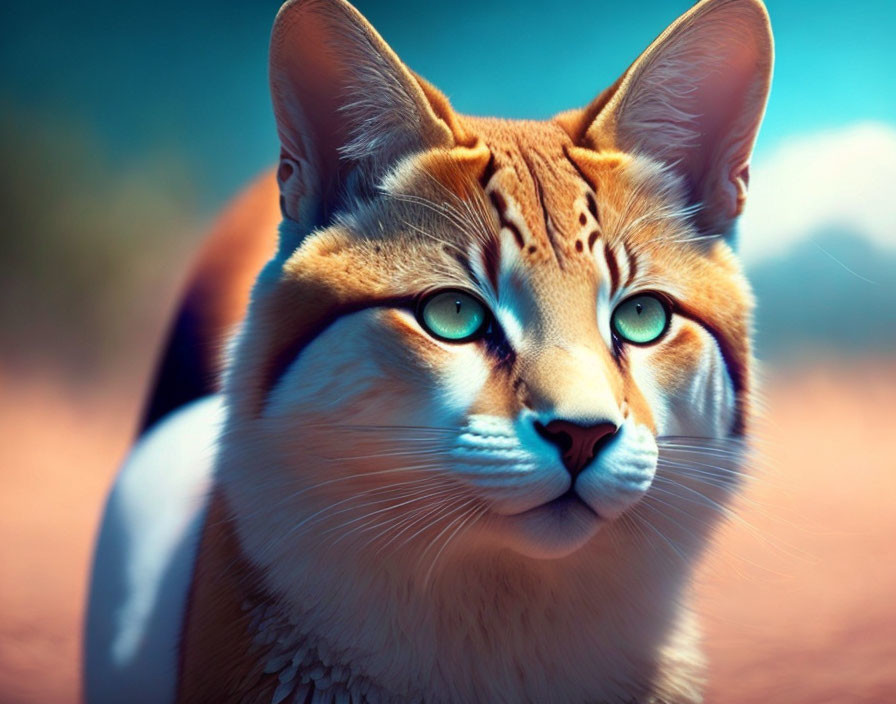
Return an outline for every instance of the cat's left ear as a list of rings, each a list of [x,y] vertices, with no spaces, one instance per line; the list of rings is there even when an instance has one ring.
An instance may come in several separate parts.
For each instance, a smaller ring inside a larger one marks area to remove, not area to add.
[[[631,153],[643,154],[665,162],[683,176],[693,205],[700,205],[694,219],[702,235],[727,235],[743,207],[747,191],[749,158],[767,102],[773,63],[773,43],[768,15],[761,0],[703,0],[673,23],[645,51],[614,86],[581,114],[579,144],[596,150],[611,148]]]

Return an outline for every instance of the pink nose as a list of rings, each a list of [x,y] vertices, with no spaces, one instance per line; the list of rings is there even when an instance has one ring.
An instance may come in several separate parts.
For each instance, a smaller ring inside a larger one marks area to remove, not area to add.
[[[607,422],[588,425],[583,425],[564,420],[554,420],[545,425],[536,421],[535,426],[538,433],[547,440],[558,448],[564,465],[574,480],[594,458],[604,443],[614,435],[618,428],[615,424]]]

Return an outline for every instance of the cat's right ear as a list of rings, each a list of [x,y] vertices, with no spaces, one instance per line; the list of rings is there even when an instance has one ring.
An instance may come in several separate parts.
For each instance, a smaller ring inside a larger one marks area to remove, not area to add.
[[[284,218],[297,222],[304,232],[329,222],[333,214],[353,198],[371,191],[390,166],[411,153],[434,148],[450,148],[455,142],[452,129],[456,123],[447,100],[427,84],[417,79],[358,11],[344,0],[291,0],[280,9],[271,36],[269,73],[273,104],[281,146],[281,157],[277,175]]]
[[[773,44],[768,15],[761,0],[701,0],[664,31],[616,82],[584,111],[568,114],[560,119],[577,143],[592,150],[612,149],[657,158],[680,176],[695,212],[694,220],[699,232],[706,236],[729,235],[746,199],[749,160],[768,97],[773,61]]]

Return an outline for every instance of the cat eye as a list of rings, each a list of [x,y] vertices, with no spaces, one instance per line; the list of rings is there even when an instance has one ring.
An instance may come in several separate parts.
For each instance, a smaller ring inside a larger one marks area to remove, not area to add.
[[[453,342],[465,342],[473,340],[484,333],[490,316],[486,306],[474,296],[459,290],[447,290],[434,293],[422,300],[417,312],[418,320],[427,332],[437,339]]]
[[[626,342],[642,345],[653,343],[657,340],[666,332],[671,318],[668,304],[658,296],[650,294],[637,294],[621,302],[613,312],[611,324],[614,334]]]

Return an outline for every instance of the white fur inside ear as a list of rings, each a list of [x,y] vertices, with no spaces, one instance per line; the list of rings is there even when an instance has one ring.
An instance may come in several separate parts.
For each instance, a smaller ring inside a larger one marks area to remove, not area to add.
[[[637,65],[629,85],[624,90],[620,107],[621,128],[635,140],[634,149],[658,156],[674,157],[684,150],[701,147],[707,149],[713,145],[701,144],[701,140],[722,116],[714,113],[743,108],[761,113],[765,98],[762,83],[767,84],[771,58],[771,50],[765,13],[755,2],[704,2],[681,18],[651,46]],[[730,117],[736,125],[741,119],[738,114]],[[736,133],[735,142],[746,136]],[[724,98],[729,104],[718,104]]]
[[[314,170],[305,172],[305,190],[323,198],[337,180],[344,186],[344,175],[359,169],[365,179],[380,177],[387,167],[408,154],[435,147],[450,147],[454,141],[447,124],[436,115],[417,80],[358,11],[347,2],[286,2],[279,12],[271,36],[269,73],[276,120],[281,143],[291,159],[306,156],[314,165]]]
[[[743,206],[743,176],[765,108],[771,77],[773,50],[767,13],[759,0],[708,0],[699,3],[675,22],[643,53],[626,75],[615,95],[586,132],[594,147],[610,146],[664,161],[686,176],[694,191],[693,200],[701,205],[696,221],[703,234],[726,234]]]

